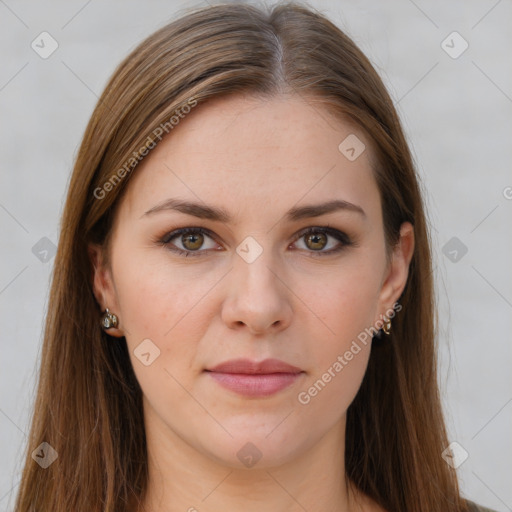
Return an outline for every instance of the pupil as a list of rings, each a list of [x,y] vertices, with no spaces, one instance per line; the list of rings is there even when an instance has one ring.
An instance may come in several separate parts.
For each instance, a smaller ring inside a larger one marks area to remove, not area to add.
[[[202,244],[202,234],[190,234],[185,236],[184,245],[191,243],[192,245],[191,249],[195,249],[199,248]],[[320,249],[324,247],[323,240],[326,236],[323,234],[313,234],[308,236],[308,242],[312,242],[313,245],[317,245],[320,244],[320,247],[312,247],[316,249]]]
[[[184,245],[188,246],[186,245],[189,241],[192,245],[191,249],[198,249],[202,244],[202,235],[200,234],[190,234],[185,236]],[[197,243],[198,241],[199,239],[199,243]]]
[[[313,244],[318,244],[319,242],[322,246],[322,247],[316,247],[316,249],[323,248],[322,242],[318,240],[320,240],[320,238],[324,238],[326,236],[323,234],[313,234],[308,236],[308,241],[312,241]]]

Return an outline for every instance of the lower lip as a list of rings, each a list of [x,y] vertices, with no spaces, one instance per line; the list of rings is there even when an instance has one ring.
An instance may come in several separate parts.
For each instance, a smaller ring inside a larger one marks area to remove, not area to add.
[[[214,372],[208,372],[212,378],[218,382],[223,387],[239,394],[246,396],[258,397],[269,396],[274,394],[282,390],[291,385],[301,376],[303,372],[297,373],[250,374],[237,374]]]

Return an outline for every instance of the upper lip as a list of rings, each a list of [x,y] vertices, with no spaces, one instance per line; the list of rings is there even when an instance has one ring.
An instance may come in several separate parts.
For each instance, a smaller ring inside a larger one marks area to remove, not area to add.
[[[206,370],[221,373],[244,374],[261,374],[284,373],[299,373],[303,371],[299,368],[277,359],[266,359],[259,362],[241,358],[226,361]]]

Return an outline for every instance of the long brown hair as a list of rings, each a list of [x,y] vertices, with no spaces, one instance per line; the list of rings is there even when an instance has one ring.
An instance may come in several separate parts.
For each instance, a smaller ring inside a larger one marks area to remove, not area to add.
[[[134,374],[124,338],[114,340],[99,327],[100,309],[93,294],[91,265],[86,248],[90,242],[107,245],[116,206],[139,161],[140,149],[156,144],[162,126],[171,131],[170,119],[188,104],[200,105],[210,98],[239,93],[271,97],[285,92],[319,100],[325,111],[350,120],[363,130],[372,142],[376,162],[374,173],[380,192],[386,239],[389,248],[398,240],[401,223],[411,221],[415,232],[415,248],[405,289],[400,299],[402,310],[393,320],[393,329],[385,343],[374,344],[364,381],[347,414],[346,447],[346,473],[352,482],[389,512],[465,512],[465,500],[461,499],[455,472],[440,456],[448,444],[438,389],[436,370],[436,325],[430,242],[421,192],[412,160],[394,105],[372,65],[346,34],[311,7],[291,2],[266,9],[242,4],[217,5],[192,10],[148,37],[117,68],[98,102],[86,130],[72,175],[61,225],[46,322],[38,387],[20,487],[15,506],[15,512],[51,511],[128,512],[145,496],[148,475],[141,389]],[[45,441],[59,454],[55,462],[45,469],[33,460],[31,453]]]

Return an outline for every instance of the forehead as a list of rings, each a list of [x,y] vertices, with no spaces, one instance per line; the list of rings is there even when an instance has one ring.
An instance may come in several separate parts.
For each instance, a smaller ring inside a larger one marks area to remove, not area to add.
[[[316,203],[320,197],[324,200],[339,199],[372,207],[379,203],[378,192],[371,166],[370,142],[361,130],[330,115],[326,106],[299,96],[285,96],[269,99],[247,96],[230,96],[215,99],[196,107],[148,154],[135,170],[122,202],[122,207],[137,217],[166,197],[176,197],[216,204],[240,215],[256,206],[260,210],[284,203],[288,208],[299,202]],[[366,149],[353,161],[343,153],[345,140],[356,142],[358,152],[365,145]]]

